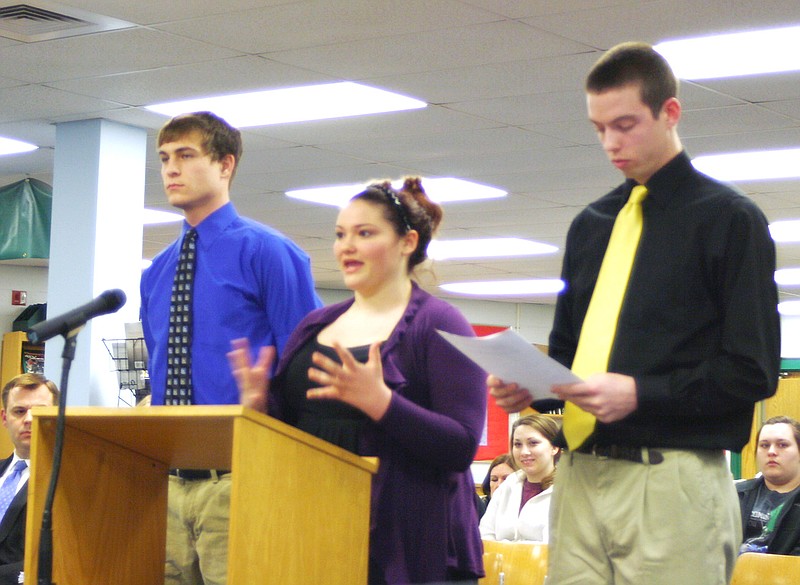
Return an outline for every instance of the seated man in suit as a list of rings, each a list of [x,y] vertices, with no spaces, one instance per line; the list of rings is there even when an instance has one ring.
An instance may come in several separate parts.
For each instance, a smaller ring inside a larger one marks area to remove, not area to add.
[[[790,555],[800,555],[800,447],[800,423],[790,417],[776,416],[766,421],[759,432],[756,455],[756,460],[761,476],[754,479],[738,483],[737,488],[741,504],[744,540],[739,552],[757,552]]]
[[[6,459],[0,461],[0,585],[17,584],[23,568],[27,495],[27,482],[29,474],[32,417],[30,410],[36,406],[50,406],[58,403],[59,392],[55,384],[38,374],[22,374],[9,381],[2,390],[2,408],[0,416],[14,446],[14,452]]]

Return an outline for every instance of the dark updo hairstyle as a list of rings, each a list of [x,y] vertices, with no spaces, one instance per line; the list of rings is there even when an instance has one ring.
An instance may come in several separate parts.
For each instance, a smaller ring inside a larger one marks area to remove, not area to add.
[[[407,261],[409,272],[427,259],[427,248],[443,217],[443,211],[441,206],[431,201],[423,189],[420,177],[406,177],[401,190],[393,190],[390,181],[377,182],[370,185],[362,192],[351,198],[350,202],[360,200],[379,205],[383,208],[383,217],[393,225],[397,234],[403,236],[413,229],[419,234],[418,245]]]

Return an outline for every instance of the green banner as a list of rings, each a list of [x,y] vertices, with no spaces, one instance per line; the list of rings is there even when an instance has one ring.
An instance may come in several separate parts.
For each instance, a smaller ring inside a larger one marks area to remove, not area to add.
[[[30,178],[0,188],[0,260],[25,259],[33,258],[42,259],[49,259],[51,218],[52,214],[52,187],[41,181]]]

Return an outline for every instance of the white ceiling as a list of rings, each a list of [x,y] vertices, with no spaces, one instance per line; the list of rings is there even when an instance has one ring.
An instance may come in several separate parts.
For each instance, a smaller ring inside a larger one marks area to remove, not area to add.
[[[30,43],[0,37],[0,135],[32,142],[42,147],[34,153],[0,158],[0,186],[30,176],[51,183],[56,123],[98,117],[147,128],[151,143],[164,118],[143,109],[144,104],[215,94],[347,80],[395,91],[430,103],[424,110],[244,130],[245,153],[232,190],[238,211],[284,231],[310,253],[317,285],[324,288],[342,288],[330,248],[336,211],[286,199],[284,190],[413,174],[460,177],[508,190],[509,197],[484,203],[447,204],[440,238],[511,236],[542,241],[562,248],[570,219],[583,207],[622,179],[607,161],[586,118],[582,82],[588,69],[604,50],[623,40],[659,41],[699,35],[800,24],[800,3],[795,0],[355,0],[171,0],[88,0],[59,3],[34,1],[29,3],[52,10],[73,8],[130,22],[131,28]],[[800,72],[682,84],[683,119],[679,131],[690,155],[800,146]],[[545,257],[439,262],[433,268],[436,282],[558,277],[561,253]],[[739,184],[761,207],[771,221],[800,218],[800,180]],[[146,206],[166,208],[154,146],[147,159]],[[149,258],[176,236],[177,226],[145,229],[144,255]],[[780,267],[800,267],[800,244],[780,244],[777,251]],[[503,300],[552,303],[554,298],[528,297]],[[783,289],[781,299],[794,298],[800,289]],[[0,7],[19,3],[0,1]]]

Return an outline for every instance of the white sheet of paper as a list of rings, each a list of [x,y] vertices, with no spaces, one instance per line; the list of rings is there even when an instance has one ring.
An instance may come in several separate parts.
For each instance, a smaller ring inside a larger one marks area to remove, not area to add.
[[[536,400],[551,398],[558,398],[549,390],[552,385],[579,382],[580,378],[570,370],[546,355],[516,332],[510,329],[483,337],[467,337],[437,330],[440,335],[462,353],[486,371],[501,379],[506,383],[517,383],[520,387],[527,388]]]

